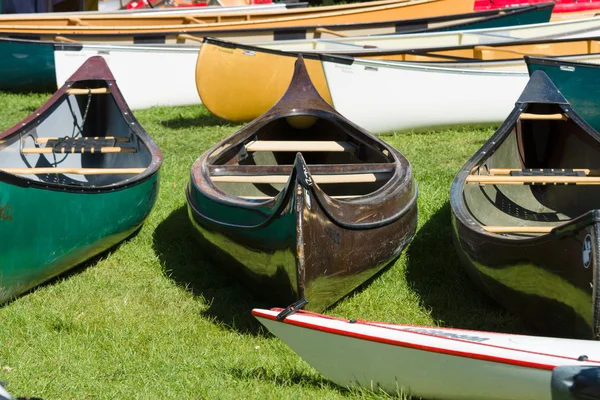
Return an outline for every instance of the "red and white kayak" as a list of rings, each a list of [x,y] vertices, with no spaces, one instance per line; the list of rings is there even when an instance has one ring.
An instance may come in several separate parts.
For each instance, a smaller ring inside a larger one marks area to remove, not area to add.
[[[283,309],[253,309],[252,314],[275,335],[327,378],[342,386],[361,386],[367,388],[380,388],[392,394],[403,393],[431,399],[501,399],[511,400],[530,399],[535,400],[600,399],[600,342],[507,334],[446,328],[391,324],[334,318],[301,310],[280,321],[276,317]]]

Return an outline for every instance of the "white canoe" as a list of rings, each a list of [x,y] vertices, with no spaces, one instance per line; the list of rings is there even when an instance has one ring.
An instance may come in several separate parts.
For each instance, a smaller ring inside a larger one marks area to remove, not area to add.
[[[395,130],[404,130],[461,125],[484,125],[502,122],[512,109],[529,78],[527,72],[498,71],[452,68],[444,68],[406,63],[377,61],[330,56],[322,63],[330,93],[336,110],[356,124],[374,133],[383,133]]]
[[[393,395],[401,392],[432,399],[515,400],[542,400],[597,399],[600,382],[600,342],[515,335],[445,328],[398,325],[339,319],[301,311],[287,317],[282,323],[276,319],[280,309],[269,310],[253,309],[253,315],[275,335],[285,342],[288,346],[327,378],[342,386],[359,386],[375,389],[379,387]],[[576,397],[583,381],[595,388],[596,396]]]
[[[340,51],[348,50],[354,52],[366,46],[366,51],[371,51],[375,48],[397,49],[421,49],[425,48],[496,43],[525,39],[544,38],[575,38],[592,37],[600,35],[600,18],[589,18],[585,19],[553,23],[545,23],[499,28],[413,34],[382,35],[320,39],[268,41],[262,42],[253,42],[252,45],[276,50],[309,52]]]
[[[195,67],[199,49],[182,46],[168,46],[112,45],[78,44],[72,46],[68,45],[56,47],[54,52],[57,87],[61,87],[64,82],[90,57],[100,55],[106,60],[113,74],[126,101],[131,109],[142,109],[154,106],[176,106],[201,104],[195,84]]]

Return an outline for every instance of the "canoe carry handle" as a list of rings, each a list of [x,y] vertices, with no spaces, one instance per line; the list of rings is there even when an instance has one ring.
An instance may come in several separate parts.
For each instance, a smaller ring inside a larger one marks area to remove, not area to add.
[[[308,300],[306,298],[302,298],[287,307],[276,316],[277,321],[281,321],[283,320],[287,317],[297,312],[297,311],[301,309],[308,304]]]
[[[98,94],[108,94],[110,93],[109,89],[105,87],[106,88],[93,88],[89,89],[83,88],[73,88],[67,89],[66,93],[72,95],[77,95]]]
[[[314,34],[314,38],[321,38],[323,33],[324,34],[328,34],[333,36],[342,37],[349,37],[350,35],[338,32],[325,28],[316,28]]]
[[[1,171],[17,175],[22,174],[63,174],[86,175],[123,174],[138,174],[144,172],[146,168],[62,168],[41,167],[37,168],[0,168]]]
[[[354,152],[357,150],[357,146],[349,142],[343,141],[255,141],[247,144],[245,148],[247,152],[319,152]]]
[[[519,117],[519,119],[524,120],[560,120],[564,121],[568,119],[568,118],[567,114],[562,113],[550,114],[538,114],[526,113],[522,113]]]

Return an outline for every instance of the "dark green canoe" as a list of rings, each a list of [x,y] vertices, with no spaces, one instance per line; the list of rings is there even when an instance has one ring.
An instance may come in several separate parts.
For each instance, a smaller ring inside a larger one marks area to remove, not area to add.
[[[409,161],[392,147],[345,119],[321,98],[312,84],[301,58],[296,63],[292,82],[281,100],[266,113],[216,145],[194,163],[187,189],[188,213],[206,252],[237,276],[260,296],[275,305],[307,298],[311,310],[321,310],[331,305],[372,277],[398,256],[413,237],[417,223],[417,188]]]
[[[156,144],[137,122],[125,102],[104,60],[100,57],[92,57],[40,108],[27,118],[0,135],[0,241],[4,249],[0,252],[0,302],[4,302],[59,274],[120,242],[140,227],[155,203],[162,155]]]
[[[492,298],[538,327],[542,334],[590,339],[600,339],[600,295],[599,289],[600,253],[600,134],[591,128],[574,110],[570,104],[542,71],[536,71],[532,76],[512,112],[494,134],[459,171],[452,184],[450,195],[455,245],[466,269],[476,283]]]
[[[532,74],[536,71],[544,71],[556,86],[567,99],[577,113],[587,121],[595,130],[600,131],[600,65],[580,62],[571,62],[558,59],[554,59],[533,57],[525,57],[529,73]]]

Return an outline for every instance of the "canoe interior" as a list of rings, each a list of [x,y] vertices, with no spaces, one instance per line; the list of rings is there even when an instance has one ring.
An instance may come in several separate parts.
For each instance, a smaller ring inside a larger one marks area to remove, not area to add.
[[[577,217],[590,210],[597,208],[597,199],[600,194],[600,185],[593,185],[517,184],[519,185],[465,183],[463,194],[466,208],[477,223],[486,226],[555,226]],[[493,153],[472,171],[472,175],[488,175],[492,169],[590,169],[588,177],[598,176],[600,169],[600,144],[570,118],[563,121],[549,120],[518,120],[511,132]],[[533,104],[528,107],[527,113],[555,114],[564,112],[559,105],[550,104]],[[542,233],[510,233],[506,235],[527,236],[536,236]]]
[[[71,94],[65,93],[51,106],[20,129],[0,139],[0,169],[31,168],[88,169],[92,168],[129,169],[138,169],[147,168],[152,160],[151,152],[144,142],[137,136],[124,118],[123,112],[111,94],[86,94]],[[84,171],[80,173],[31,173],[18,173],[18,175],[33,181],[52,184],[91,187],[112,185],[131,178],[139,173],[112,173],[86,174]],[[68,138],[68,143],[78,143],[85,142],[83,153],[79,150],[47,153],[57,142],[47,142],[48,138]],[[107,88],[105,81],[97,80],[77,81],[72,88],[89,89]],[[101,153],[101,147],[124,148],[128,152],[108,153]],[[117,140],[113,143],[101,138],[113,137]],[[94,154],[90,153],[94,146]]]
[[[211,154],[208,161],[211,166],[247,166],[243,173],[250,175],[289,175],[297,153],[301,152],[311,173],[318,174],[340,175],[357,172],[356,170],[348,171],[348,169],[358,164],[365,165],[358,173],[377,172],[370,169],[368,164],[377,164],[378,171],[386,170],[375,182],[318,183],[320,188],[329,196],[353,197],[371,193],[379,189],[389,180],[395,164],[393,156],[386,150],[381,150],[368,142],[369,138],[359,139],[350,133],[356,130],[341,119],[328,119],[308,114],[283,117],[271,120],[258,130],[256,134],[237,143],[228,142]],[[269,141],[304,142],[341,143],[352,148],[348,151],[299,150],[273,151],[245,151],[246,147],[253,142],[268,143]],[[284,188],[285,183],[271,184],[213,182],[220,190],[235,196],[262,199],[275,196]],[[263,168],[259,171],[252,166],[273,166],[271,170]]]

